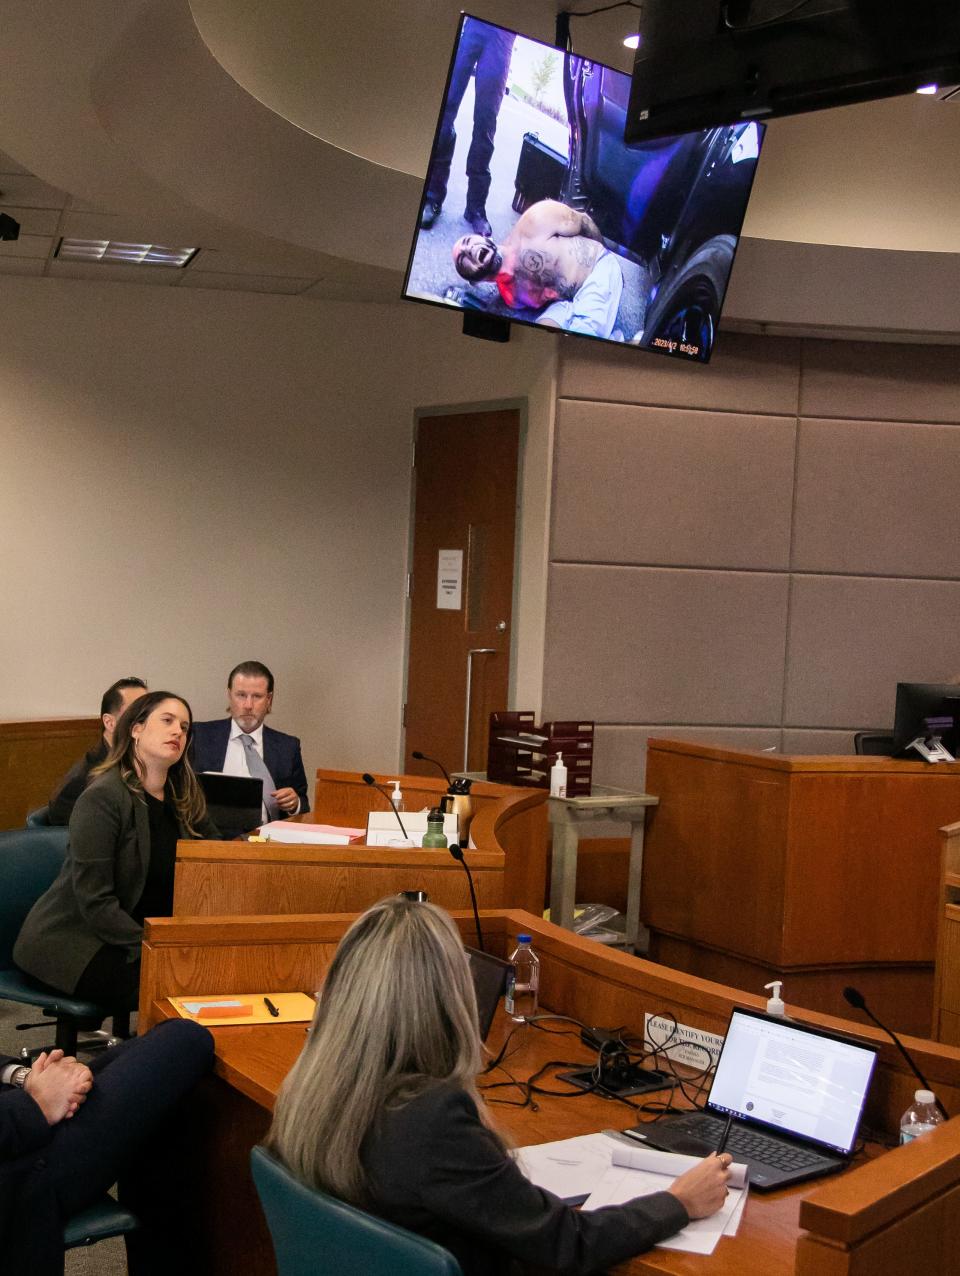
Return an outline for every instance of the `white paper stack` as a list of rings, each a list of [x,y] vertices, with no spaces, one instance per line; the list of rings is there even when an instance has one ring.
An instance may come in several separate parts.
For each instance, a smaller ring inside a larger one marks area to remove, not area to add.
[[[583,1205],[585,1211],[625,1203],[639,1196],[665,1190],[680,1175],[699,1164],[702,1158],[681,1155],[643,1147],[628,1147],[618,1142],[613,1146],[611,1166]],[[747,1195],[746,1166],[736,1163],[731,1166],[730,1189],[722,1208],[710,1217],[691,1221],[685,1228],[659,1244],[664,1248],[699,1254],[711,1254],[722,1235],[735,1235],[744,1209]]]
[[[571,1204],[583,1203],[583,1209],[593,1210],[609,1205],[623,1204],[640,1196],[666,1190],[677,1177],[700,1163],[701,1158],[680,1155],[641,1146],[629,1146],[618,1136],[602,1133],[521,1148],[515,1154],[519,1166],[529,1180]],[[686,1228],[662,1243],[661,1247],[699,1254],[712,1254],[720,1235],[736,1235],[747,1197],[746,1167],[736,1163],[731,1167],[730,1190],[722,1208],[710,1218],[692,1221]]]

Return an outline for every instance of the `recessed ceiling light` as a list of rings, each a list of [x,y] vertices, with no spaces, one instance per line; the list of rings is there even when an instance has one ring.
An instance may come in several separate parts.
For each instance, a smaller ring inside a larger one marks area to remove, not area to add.
[[[641,42],[641,37],[639,33],[636,33],[629,35],[623,40],[623,44],[626,48],[633,49],[637,49]]]
[[[938,91],[938,84],[927,84],[916,89],[916,93],[926,95],[935,95]]]
[[[194,247],[174,247],[117,241],[62,238],[54,255],[62,260],[185,267],[199,249]]]

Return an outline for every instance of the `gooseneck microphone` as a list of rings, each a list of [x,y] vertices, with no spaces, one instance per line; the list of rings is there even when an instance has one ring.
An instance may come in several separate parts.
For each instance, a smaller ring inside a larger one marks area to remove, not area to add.
[[[452,784],[451,778],[445,767],[439,760],[429,757],[418,750],[413,750],[412,757],[416,760],[429,762],[438,767],[449,785]]]
[[[480,921],[475,891],[471,872],[464,855],[464,849],[457,841],[449,845],[449,851],[453,858],[459,862],[466,871],[479,948],[481,952],[486,952],[485,948]]]
[[[918,1066],[894,1032],[877,1018],[867,1005],[865,997],[859,990],[852,986],[848,986],[843,989],[843,996],[849,1005],[856,1009],[863,1011],[894,1043],[911,1070],[920,1081],[924,1089],[928,1090],[932,1089]],[[945,1120],[949,1119],[948,1114],[939,1099],[935,1098],[936,1106]]]
[[[384,797],[387,801],[397,820],[405,841],[411,841],[408,835],[395,804],[389,792],[375,780],[374,776],[369,773],[363,773],[361,777],[364,783],[377,789]]]

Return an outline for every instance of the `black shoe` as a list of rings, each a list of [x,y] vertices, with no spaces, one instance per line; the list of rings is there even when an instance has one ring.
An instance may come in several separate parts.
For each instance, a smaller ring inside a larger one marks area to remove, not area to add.
[[[425,204],[421,215],[420,222],[421,229],[430,229],[442,212],[442,203],[438,202],[429,202]]]
[[[465,221],[469,224],[474,233],[486,237],[491,237],[492,233],[492,228],[490,223],[487,219],[484,208],[474,209],[468,207],[465,209],[464,216]]]

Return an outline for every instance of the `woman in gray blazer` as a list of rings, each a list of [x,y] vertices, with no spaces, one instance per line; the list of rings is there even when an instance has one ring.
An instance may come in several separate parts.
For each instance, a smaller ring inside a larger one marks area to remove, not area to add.
[[[143,918],[171,914],[177,839],[219,836],[207,815],[205,801],[186,755],[192,721],[191,709],[183,698],[162,690],[149,693],[130,705],[118,722],[111,751],[77,801],[70,820],[68,853],[59,876],[27,915],[14,949],[14,959],[23,970],[54,988],[100,1004],[110,1011],[137,1009]]]
[[[466,1276],[506,1276],[515,1260],[566,1273],[597,1273],[641,1252],[686,1226],[690,1219],[709,1216],[723,1204],[731,1157],[712,1155],[663,1191],[588,1213],[576,1211],[526,1179],[496,1131],[474,1083],[483,1056],[474,993],[466,955],[452,919],[438,907],[393,896],[372,907],[347,932],[328,971],[308,1041],[278,1097],[268,1143],[294,1174],[305,1182],[429,1237],[453,1252]]]

